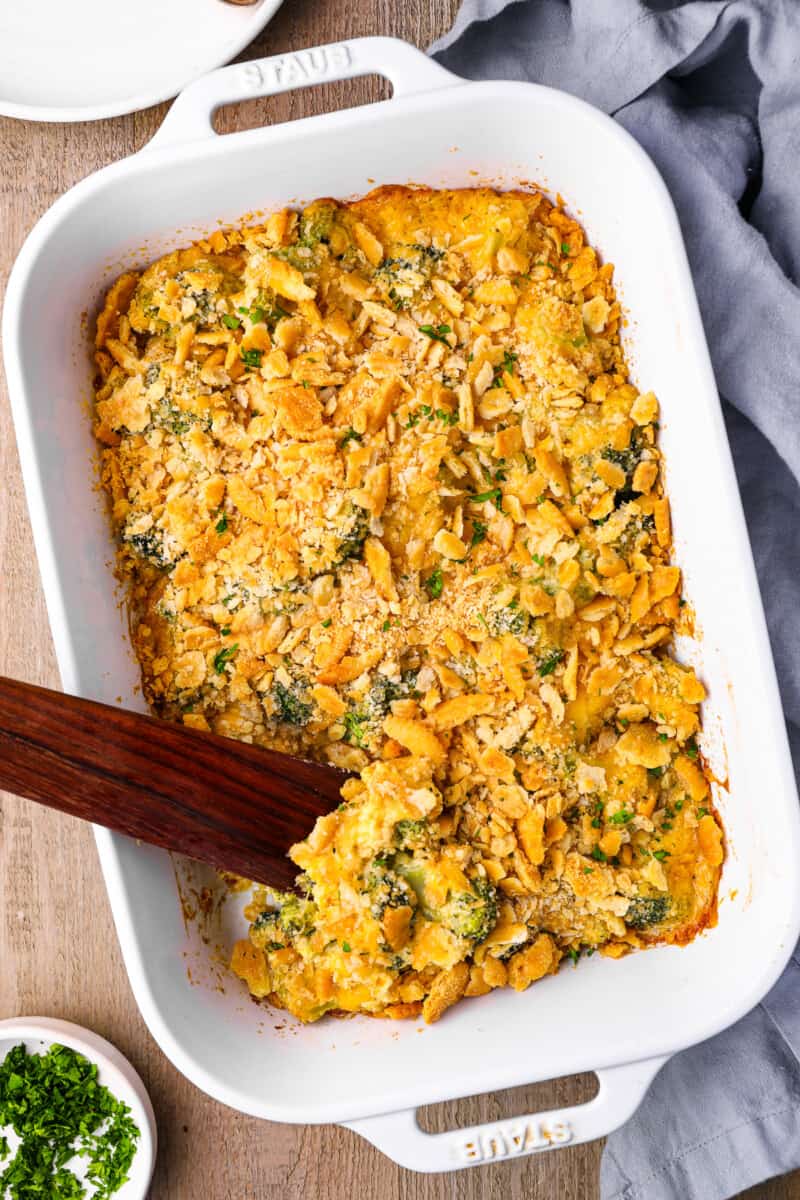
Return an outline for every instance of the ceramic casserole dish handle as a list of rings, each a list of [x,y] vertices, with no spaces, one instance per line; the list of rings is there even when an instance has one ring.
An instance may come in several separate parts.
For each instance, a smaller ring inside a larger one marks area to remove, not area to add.
[[[397,39],[386,37],[364,37],[220,68],[198,79],[179,94],[158,131],[147,147],[190,142],[216,135],[212,123],[213,114],[222,106],[260,97],[265,97],[309,86],[372,74],[383,76],[391,82],[394,96],[398,97],[463,84],[464,80],[441,67],[419,50]]]
[[[426,1133],[419,1126],[414,1108],[346,1123],[346,1127],[358,1133],[401,1166],[420,1172],[441,1172],[519,1157],[602,1138],[620,1126],[636,1111],[656,1074],[667,1060],[668,1056],[596,1071],[599,1085],[597,1094],[589,1102],[435,1134]]]
[[[346,1122],[346,1127],[358,1133],[401,1166],[423,1172],[446,1171],[529,1154],[601,1138],[626,1121],[635,1111],[666,1058],[660,1057],[597,1071],[599,1092],[587,1103],[430,1135],[420,1128],[413,1108]],[[456,86],[464,82],[409,45],[391,38],[371,37],[323,46],[222,68],[197,80],[179,95],[159,130],[146,149],[187,143],[217,137],[212,122],[215,111],[224,105],[322,83],[378,73],[392,82],[394,97]]]

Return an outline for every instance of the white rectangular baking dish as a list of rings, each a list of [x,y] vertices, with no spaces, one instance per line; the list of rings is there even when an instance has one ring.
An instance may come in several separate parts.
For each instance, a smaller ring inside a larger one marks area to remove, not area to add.
[[[511,187],[529,180],[560,191],[615,272],[631,321],[627,336],[635,380],[660,396],[677,550],[703,637],[683,646],[709,686],[704,746],[722,782],[715,792],[729,838],[718,925],[686,948],[661,948],[613,962],[599,956],[537,984],[523,995],[503,992],[463,1003],[433,1027],[360,1018],[306,1027],[252,1003],[209,952],[196,922],[184,922],[169,856],[98,830],[97,843],[130,981],[143,1015],[164,1052],[199,1088],[241,1111],[284,1122],[346,1122],[406,1167],[443,1170],[601,1136],[631,1115],[664,1058],[732,1024],[762,997],[781,971],[800,930],[797,797],[762,608],[720,409],[676,215],[662,181],[643,151],[610,119],[569,95],[523,83],[465,83],[399,41],[369,38],[219,70],[190,86],[176,101],[157,136],[143,151],[90,177],[57,202],[34,229],[20,253],[9,284],[3,328],[6,367],[33,526],[63,684],[67,691],[138,708],[137,674],[115,588],[107,515],[97,491],[88,410],[91,380],[86,320],[115,274],[241,215],[325,195],[344,197],[389,182]],[[421,1133],[413,1116],[416,1105],[593,1069],[602,1082],[598,1096],[585,1106],[437,1136]],[[217,138],[210,115],[221,104],[319,81],[374,72],[390,77],[395,93],[390,101],[279,126]],[[225,949],[243,929],[240,900],[219,907],[209,932]],[[210,881],[203,868],[183,865],[184,890]]]

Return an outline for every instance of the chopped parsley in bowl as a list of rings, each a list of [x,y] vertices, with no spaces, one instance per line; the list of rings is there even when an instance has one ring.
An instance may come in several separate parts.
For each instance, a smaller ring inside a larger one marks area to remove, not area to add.
[[[29,1200],[44,1196],[57,1200],[133,1200],[146,1195],[154,1158],[155,1128],[152,1110],[140,1079],[115,1048],[97,1036],[63,1021],[0,1021],[0,1197],[4,1200]]]

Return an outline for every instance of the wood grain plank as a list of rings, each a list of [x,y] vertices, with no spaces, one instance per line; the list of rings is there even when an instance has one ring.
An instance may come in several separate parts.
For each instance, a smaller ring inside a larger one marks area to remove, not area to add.
[[[421,1176],[397,1168],[355,1135],[337,1128],[284,1126],[257,1121],[215,1104],[180,1076],[152,1041],[134,1003],[121,960],[89,829],[79,822],[0,795],[0,1016],[37,1013],[60,1016],[88,1025],[117,1044],[141,1072],[155,1105],[161,1144],[150,1200],[342,1200],[353,1195],[363,1200],[593,1200],[598,1196],[599,1143],[458,1174]],[[163,105],[118,120],[62,127],[0,120],[0,289],[25,234],[56,196],[91,171],[140,148],[155,132],[167,108]],[[59,686],[30,533],[5,392],[0,383],[0,672],[46,685]],[[276,18],[241,58],[250,58],[365,34],[397,35],[423,47],[447,28],[455,15],[458,0],[363,0],[350,6],[330,0],[286,0]],[[254,102],[220,115],[221,131],[291,119],[329,108],[365,102],[387,94],[386,84],[368,78]],[[445,1128],[576,1100],[587,1083],[578,1078],[437,1107],[431,1128]],[[800,1200],[800,1171],[746,1193],[746,1200]]]

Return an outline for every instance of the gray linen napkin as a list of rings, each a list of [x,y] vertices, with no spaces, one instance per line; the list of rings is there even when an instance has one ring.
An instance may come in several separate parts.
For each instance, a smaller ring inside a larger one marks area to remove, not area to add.
[[[650,153],[671,191],[683,228],[727,422],[762,589],[796,766],[800,761],[800,457],[800,0],[464,0],[452,31],[430,49],[441,63],[465,77],[526,79],[566,89],[614,115]],[[722,1200],[766,1178],[800,1166],[800,956],[797,949],[783,977],[759,1006],[729,1030],[670,1061],[658,1076],[638,1113],[608,1141],[601,1168],[602,1200]]]

